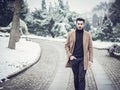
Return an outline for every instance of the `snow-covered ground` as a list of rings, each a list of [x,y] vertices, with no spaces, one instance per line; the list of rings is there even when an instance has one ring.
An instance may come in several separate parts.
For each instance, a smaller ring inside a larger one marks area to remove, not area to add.
[[[60,38],[56,38],[48,37],[44,37],[32,35],[24,35],[21,37],[26,38],[26,37],[29,38],[41,39],[45,40],[58,41],[65,42],[66,39]]]
[[[7,77],[7,76],[19,71],[20,70],[36,61],[36,60],[40,54],[41,50],[39,45],[38,44],[31,41],[25,41],[26,37],[29,38],[33,38],[47,40],[57,41],[64,42],[66,41],[66,39],[52,38],[48,37],[44,37],[36,36],[32,35],[22,36],[24,38],[20,39],[20,40],[16,45],[16,49],[14,50],[10,50],[12,49],[7,48],[9,40],[9,34],[2,34],[1,32],[0,36],[3,36],[1,37],[0,38],[0,80]],[[109,42],[93,41],[93,46],[96,48],[105,49],[103,48],[108,48],[113,44],[115,43]],[[119,44],[120,46],[120,43],[116,43]],[[7,36],[7,37],[4,36],[8,35]]]
[[[120,45],[120,43],[116,42],[104,42],[97,40],[99,41],[93,41],[93,47],[96,48],[100,49],[104,49],[108,48],[114,44],[116,44]],[[33,35],[29,35],[25,36],[21,36],[24,37],[33,38],[47,40],[58,41],[65,42],[67,40],[65,39],[64,39],[60,38],[62,39],[58,38],[46,37],[37,36]]]
[[[116,42],[107,42],[97,41],[93,41],[93,47],[100,49],[106,49],[113,45],[113,44],[117,44],[120,45],[120,43]]]
[[[29,65],[30,65],[37,60],[39,55],[40,55],[41,50],[39,45],[38,44],[31,41],[27,41],[24,39],[19,39],[21,40],[17,43],[16,44],[16,49],[14,50],[8,48],[8,46],[9,38],[7,37],[0,37],[0,80],[7,77],[7,76],[19,71],[20,70],[24,68]]]

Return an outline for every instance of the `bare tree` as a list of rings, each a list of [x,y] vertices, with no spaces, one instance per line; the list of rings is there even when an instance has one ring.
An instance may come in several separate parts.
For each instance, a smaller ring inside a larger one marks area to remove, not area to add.
[[[19,41],[20,36],[19,32],[20,22],[20,18],[19,20],[20,16],[20,13],[23,1],[24,0],[15,0],[14,5],[14,12],[13,19],[12,28],[10,34],[9,43],[8,48],[13,49],[15,49],[16,43],[17,42]]]
[[[110,3],[104,2],[102,2],[100,3],[93,8],[93,13],[94,11],[97,12],[101,12],[99,11],[103,12],[104,10],[104,15],[107,15],[108,13],[109,8],[111,3],[109,2]]]

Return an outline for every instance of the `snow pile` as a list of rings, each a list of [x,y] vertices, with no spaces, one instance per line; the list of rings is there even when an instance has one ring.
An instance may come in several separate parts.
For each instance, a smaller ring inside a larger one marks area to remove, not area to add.
[[[26,38],[27,36],[27,38],[40,39],[46,40],[55,41],[65,42],[66,40],[67,39],[59,38],[55,38],[49,37],[45,37],[33,35],[22,35],[22,37]]]
[[[9,40],[9,38],[4,37],[0,37],[0,79],[6,78],[7,76],[12,74],[18,71],[31,64],[35,62],[39,55],[41,50],[40,49],[39,45],[36,43],[31,42],[33,41],[27,41],[24,39],[19,39],[21,40],[17,43],[16,44],[16,49],[14,50],[7,48]]]
[[[10,34],[6,32],[7,33],[4,33],[0,32],[0,36],[5,37],[9,37],[10,35]]]
[[[107,49],[113,45],[113,44],[117,44],[120,45],[120,43],[116,42],[107,42],[97,41],[93,41],[93,46],[94,48],[103,49]]]

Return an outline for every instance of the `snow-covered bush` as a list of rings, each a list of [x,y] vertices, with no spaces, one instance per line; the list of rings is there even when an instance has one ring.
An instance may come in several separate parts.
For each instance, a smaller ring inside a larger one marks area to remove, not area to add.
[[[20,29],[22,30],[21,33],[26,35],[29,34],[27,24],[26,26],[26,22],[24,22],[21,18],[20,21]],[[8,26],[12,28],[12,21]]]

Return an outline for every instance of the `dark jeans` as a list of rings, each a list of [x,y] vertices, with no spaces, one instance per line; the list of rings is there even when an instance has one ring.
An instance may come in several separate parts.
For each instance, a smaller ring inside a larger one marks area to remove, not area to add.
[[[85,78],[86,70],[84,70],[84,67],[83,60],[77,60],[79,59],[75,60],[71,60],[70,62],[72,69],[74,77],[74,84],[75,90],[85,90]]]

